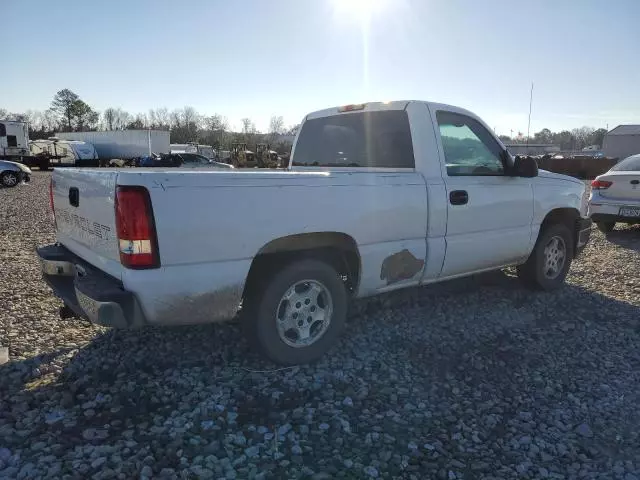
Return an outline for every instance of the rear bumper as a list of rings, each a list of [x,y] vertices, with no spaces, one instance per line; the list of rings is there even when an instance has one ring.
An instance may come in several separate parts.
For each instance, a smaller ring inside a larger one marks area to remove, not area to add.
[[[38,248],[37,253],[40,259],[43,277],[53,290],[54,294],[63,300],[65,304],[79,317],[84,318],[93,323],[111,327],[124,328],[143,326],[147,323],[136,297],[132,293],[125,290],[119,281],[83,261],[59,243]]]
[[[635,224],[636,223],[640,223],[640,217],[627,217],[619,214],[621,208],[626,207],[640,207],[640,202],[623,202],[619,201],[606,203],[598,199],[598,201],[589,204],[589,215],[595,223],[604,222],[615,222]]]
[[[586,217],[582,217],[577,220],[576,225],[576,243],[575,254],[576,256],[583,251],[589,241],[591,233],[591,228],[593,222],[591,218]]]

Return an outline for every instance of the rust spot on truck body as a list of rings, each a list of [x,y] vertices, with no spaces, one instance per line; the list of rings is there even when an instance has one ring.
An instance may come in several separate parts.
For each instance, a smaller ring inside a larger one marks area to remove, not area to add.
[[[233,285],[224,287],[219,290],[191,296],[178,296],[161,300],[164,307],[158,313],[158,324],[169,325],[182,325],[220,322],[233,319],[237,312],[242,297],[243,285]]]
[[[381,280],[386,280],[387,285],[410,279],[423,270],[425,260],[417,258],[407,249],[403,250],[385,258],[382,264],[380,276]]]

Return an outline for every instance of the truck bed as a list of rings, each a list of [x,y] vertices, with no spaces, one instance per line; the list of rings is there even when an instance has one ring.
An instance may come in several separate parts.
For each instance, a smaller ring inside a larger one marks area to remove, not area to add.
[[[313,172],[261,171],[252,172],[161,169],[68,169],[54,171],[54,200],[59,241],[74,254],[120,281],[129,292],[140,293],[142,307],[148,317],[174,323],[177,315],[184,317],[183,323],[197,323],[230,314],[228,305],[239,302],[252,259],[274,239],[317,232],[350,232],[359,247],[363,267],[358,295],[365,295],[403,286],[401,281],[389,286],[379,270],[389,253],[406,251],[424,263],[426,252],[427,217],[427,197],[424,179],[416,172],[362,173],[317,171]],[[114,206],[116,186],[144,186],[149,191],[154,213],[161,267],[153,270],[130,270],[120,265]],[[225,302],[213,302],[224,311],[210,313],[202,309],[211,304],[211,296],[225,296]],[[69,191],[77,187],[79,194],[78,207],[70,206]],[[190,298],[191,310],[184,308],[185,298]],[[173,308],[180,304],[180,313]]]

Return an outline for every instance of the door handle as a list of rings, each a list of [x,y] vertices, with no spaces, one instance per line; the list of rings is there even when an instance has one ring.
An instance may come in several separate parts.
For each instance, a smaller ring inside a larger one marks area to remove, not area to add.
[[[640,184],[640,180],[634,180],[630,181],[631,184],[636,185]]]
[[[450,192],[449,198],[452,205],[464,205],[468,203],[468,192],[464,190],[455,190]]]
[[[70,205],[74,207],[78,207],[79,205],[79,189],[76,187],[70,187],[68,196]]]

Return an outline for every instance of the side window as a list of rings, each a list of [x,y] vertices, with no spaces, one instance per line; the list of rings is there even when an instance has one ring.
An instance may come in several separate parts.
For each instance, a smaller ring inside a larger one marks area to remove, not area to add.
[[[17,147],[17,137],[14,135],[7,135],[7,146],[10,147]]]
[[[447,174],[451,176],[495,176],[504,175],[504,166],[501,156],[502,150],[499,145],[487,130],[477,121],[470,117],[452,112],[438,111],[436,115],[446,162]]]
[[[6,135],[6,126],[2,123],[0,123],[0,137],[5,137]]]

